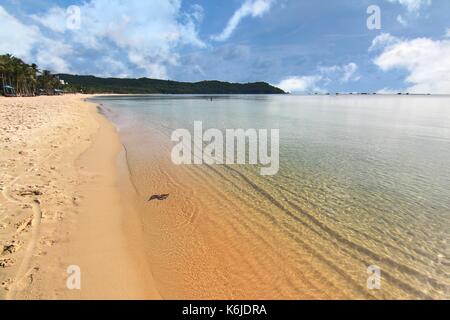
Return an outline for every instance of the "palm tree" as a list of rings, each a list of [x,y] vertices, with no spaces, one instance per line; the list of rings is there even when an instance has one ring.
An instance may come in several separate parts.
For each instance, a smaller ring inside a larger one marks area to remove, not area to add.
[[[56,76],[52,75],[50,71],[46,70],[40,72],[36,64],[26,64],[23,60],[8,54],[4,55],[0,55],[0,73],[1,83],[3,86],[8,85],[14,85],[18,94],[27,96],[34,95],[38,87],[44,89],[47,93],[51,93],[56,88],[60,88],[61,84],[59,80]]]
[[[52,77],[50,71],[46,70],[43,70],[41,74],[38,79],[39,79],[39,83],[40,87],[48,93],[51,87],[51,81]]]
[[[12,66],[13,55],[7,54],[5,55],[0,56],[0,67],[2,79],[2,85],[11,84]]]
[[[6,58],[4,56],[0,56],[0,77],[2,82],[2,86],[6,85],[5,84],[6,66]]]
[[[29,68],[29,78],[31,82],[31,87],[33,96],[36,91],[37,87],[37,75],[39,72],[38,66],[37,65],[33,63]]]

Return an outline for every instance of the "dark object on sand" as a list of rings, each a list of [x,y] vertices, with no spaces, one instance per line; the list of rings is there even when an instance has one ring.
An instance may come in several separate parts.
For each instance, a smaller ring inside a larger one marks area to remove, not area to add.
[[[149,199],[148,201],[158,200],[161,201],[166,200],[169,196],[169,194],[163,194],[161,195],[152,195]]]

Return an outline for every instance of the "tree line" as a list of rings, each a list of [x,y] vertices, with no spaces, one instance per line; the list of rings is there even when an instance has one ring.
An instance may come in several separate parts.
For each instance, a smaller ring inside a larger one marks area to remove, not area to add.
[[[146,78],[133,79],[111,78],[101,78],[93,76],[62,74],[58,74],[59,78],[69,83],[71,88],[77,91],[91,94],[102,93],[131,94],[284,94],[284,91],[269,84],[264,82],[244,83],[232,83],[220,81],[182,82],[167,80],[162,80]]]
[[[5,86],[10,86],[14,88],[17,95],[22,96],[31,96],[45,94],[54,94],[56,90],[62,90],[73,93],[77,92],[88,93],[149,94],[284,94],[284,91],[269,84],[264,82],[244,83],[233,83],[217,81],[185,82],[144,78],[136,79],[106,78],[101,78],[93,76],[84,76],[64,74],[53,74],[47,70],[40,70],[36,64],[27,64],[21,59],[9,54],[0,55],[0,94]]]
[[[47,70],[40,70],[36,64],[27,64],[21,59],[9,54],[0,55],[0,83],[2,87],[11,86],[15,89],[16,94],[22,96],[33,96],[39,94],[53,94],[55,89],[63,89],[63,85],[58,77]]]

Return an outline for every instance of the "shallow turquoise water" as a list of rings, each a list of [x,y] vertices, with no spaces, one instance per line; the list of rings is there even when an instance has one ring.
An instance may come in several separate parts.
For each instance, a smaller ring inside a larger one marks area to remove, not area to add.
[[[151,129],[160,131],[164,143],[170,144],[170,133],[179,128],[193,129],[193,121],[202,121],[204,128],[280,129],[280,171],[276,176],[262,177],[255,166],[226,166],[202,168],[212,177],[218,177],[242,202],[255,204],[255,211],[265,216],[261,221],[272,221],[275,229],[292,241],[292,252],[310,250],[328,279],[332,282],[350,282],[350,290],[364,291],[366,275],[363,266],[377,265],[381,268],[386,289],[381,296],[385,298],[450,298],[450,263],[449,259],[450,223],[450,97],[411,96],[407,97],[387,96],[349,97],[255,96],[159,96],[100,97],[107,115],[117,126],[131,159],[130,166],[145,164],[146,152],[142,151],[151,136],[145,133]],[[267,231],[255,232],[260,235]]]

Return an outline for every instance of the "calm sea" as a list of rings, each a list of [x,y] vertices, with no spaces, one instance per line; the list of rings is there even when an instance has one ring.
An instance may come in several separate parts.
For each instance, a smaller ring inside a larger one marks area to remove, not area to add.
[[[143,222],[149,243],[148,254],[163,296],[171,298],[450,298],[450,96],[287,96],[115,96],[96,99],[105,114],[117,127],[126,151],[132,179],[144,209]],[[280,170],[276,176],[260,176],[258,167],[246,165],[220,166],[174,166],[170,160],[172,130],[180,128],[193,129],[194,121],[203,121],[203,128],[234,129],[280,129]],[[171,194],[166,201],[147,202],[148,195],[160,193]],[[381,276],[379,289],[367,288],[377,275],[372,272],[378,268]]]

